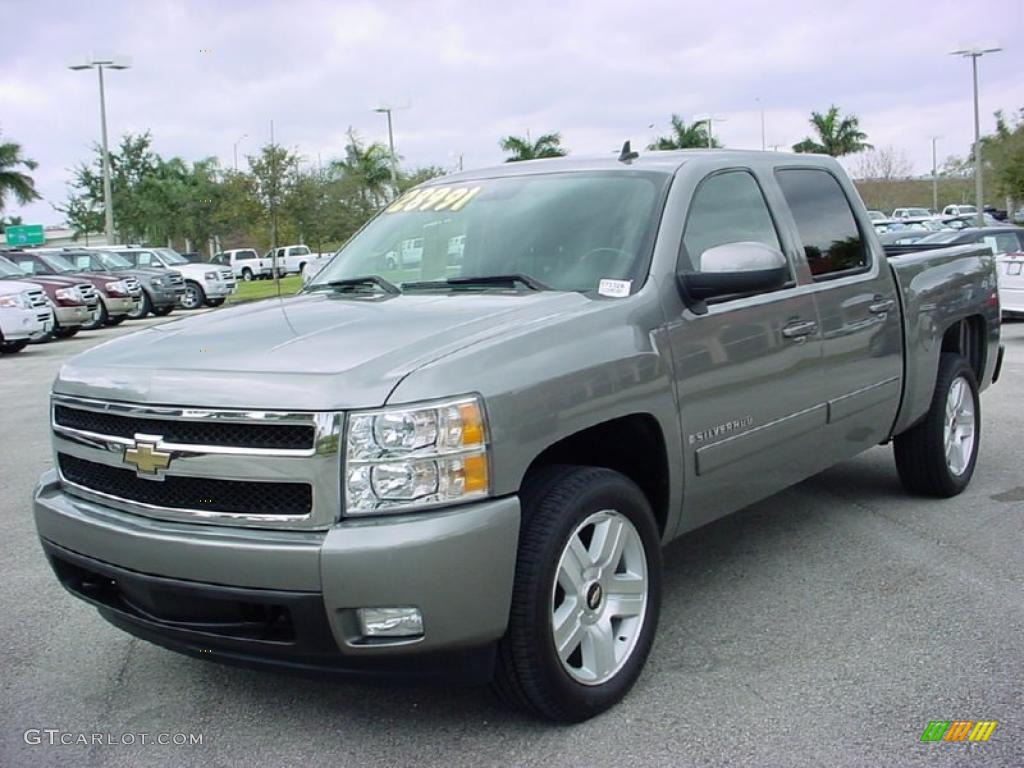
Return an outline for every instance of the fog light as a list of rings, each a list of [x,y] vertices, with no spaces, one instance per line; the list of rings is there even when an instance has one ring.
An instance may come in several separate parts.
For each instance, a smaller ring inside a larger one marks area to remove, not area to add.
[[[413,637],[423,635],[423,620],[419,609],[415,607],[373,607],[357,609],[361,633],[367,637]]]

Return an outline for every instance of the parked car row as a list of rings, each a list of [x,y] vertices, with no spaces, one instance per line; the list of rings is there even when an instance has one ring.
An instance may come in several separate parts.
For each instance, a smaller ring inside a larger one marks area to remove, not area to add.
[[[166,316],[176,308],[194,309],[204,305],[219,306],[236,290],[237,283],[231,270],[214,265],[190,262],[172,249],[130,245],[122,246],[47,248],[13,248],[0,250],[0,353],[18,352],[30,342],[69,338],[84,330],[91,330],[153,315]]]

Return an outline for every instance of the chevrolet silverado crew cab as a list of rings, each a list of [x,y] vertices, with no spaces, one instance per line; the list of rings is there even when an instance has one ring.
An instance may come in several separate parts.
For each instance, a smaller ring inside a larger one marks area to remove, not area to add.
[[[249,281],[256,279],[268,279],[273,276],[273,270],[272,259],[259,257],[258,252],[253,249],[234,249],[215,254],[211,259],[211,263],[232,268],[233,275],[238,279]]]
[[[185,281],[184,290],[179,299],[181,306],[186,309],[197,309],[204,305],[214,307],[222,305],[228,296],[237,290],[237,282],[230,268],[214,264],[190,262],[170,247],[149,247],[130,245],[127,246],[103,246],[102,250],[115,253],[127,259],[134,267],[168,270],[181,274]]]
[[[402,195],[341,248],[300,294],[155,326],[90,349],[65,363],[53,383],[51,421],[55,464],[34,490],[34,515],[43,548],[61,584],[126,632],[191,656],[268,668],[490,680],[506,700],[548,719],[578,722],[618,702],[640,675],[655,635],[663,591],[661,547],[676,537],[882,443],[892,443],[899,476],[910,492],[948,498],[964,489],[974,472],[980,441],[980,393],[997,378],[1001,358],[998,286],[991,249],[975,244],[887,257],[853,185],[831,157],[699,149],[637,156],[625,147],[620,157],[529,161],[435,179]],[[424,247],[416,268],[384,262],[402,243],[420,237]],[[462,237],[460,259],[449,258],[454,237]]]

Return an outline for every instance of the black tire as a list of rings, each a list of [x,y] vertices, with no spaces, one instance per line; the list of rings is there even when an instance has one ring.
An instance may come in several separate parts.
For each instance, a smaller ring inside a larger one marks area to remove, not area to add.
[[[219,298],[213,299],[207,299],[206,304],[211,307],[218,307],[224,304],[226,299],[223,297]]]
[[[82,326],[83,330],[95,330],[100,328],[107,324],[108,314],[104,303],[101,299],[99,303],[99,311],[96,320]]]
[[[250,268],[247,267],[242,270],[241,276],[243,280],[248,282],[253,280],[253,274]]]
[[[906,489],[912,493],[936,497],[952,497],[962,492],[970,482],[978,457],[981,435],[981,414],[978,387],[974,371],[960,355],[946,353],[941,355],[936,386],[929,411],[920,422],[894,439],[894,455],[900,480]],[[973,442],[970,456],[962,472],[956,474],[946,457],[947,399],[954,384],[960,378],[966,383],[966,393],[973,399]]]
[[[81,326],[69,327],[59,326],[54,329],[52,333],[54,338],[63,340],[73,338],[81,330]]]
[[[143,292],[137,309],[127,314],[126,318],[133,320],[144,319],[152,310],[152,302],[145,290]]]
[[[106,325],[111,327],[120,325],[126,320],[128,319],[128,315],[127,314],[114,317],[108,316],[105,322]]]
[[[28,340],[21,340],[17,341],[0,341],[0,353],[5,354],[12,354],[22,351],[28,344]]]
[[[181,306],[186,309],[193,310],[202,307],[206,300],[205,292],[201,285],[193,281],[186,281],[186,293],[181,297]]]
[[[174,305],[166,305],[168,306],[156,307],[152,309],[152,314],[155,316],[162,317],[170,314],[173,310],[175,308]]]
[[[521,492],[522,520],[508,630],[499,645],[499,659],[493,686],[498,696],[508,704],[554,722],[579,722],[609,709],[626,695],[642,671],[655,635],[660,608],[661,586],[661,555],[658,528],[646,496],[630,479],[609,469],[573,466],[553,466],[542,470],[526,481]],[[648,582],[646,607],[631,650],[611,677],[602,683],[589,685],[576,681],[563,666],[555,649],[552,614],[559,561],[570,536],[594,513],[604,510],[615,510],[631,522],[641,542]]]

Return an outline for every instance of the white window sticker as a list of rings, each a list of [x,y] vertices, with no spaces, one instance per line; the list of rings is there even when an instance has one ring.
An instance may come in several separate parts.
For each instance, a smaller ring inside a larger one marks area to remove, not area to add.
[[[603,296],[619,298],[628,297],[630,294],[632,281],[628,280],[606,279],[601,279],[599,283],[598,293]]]

